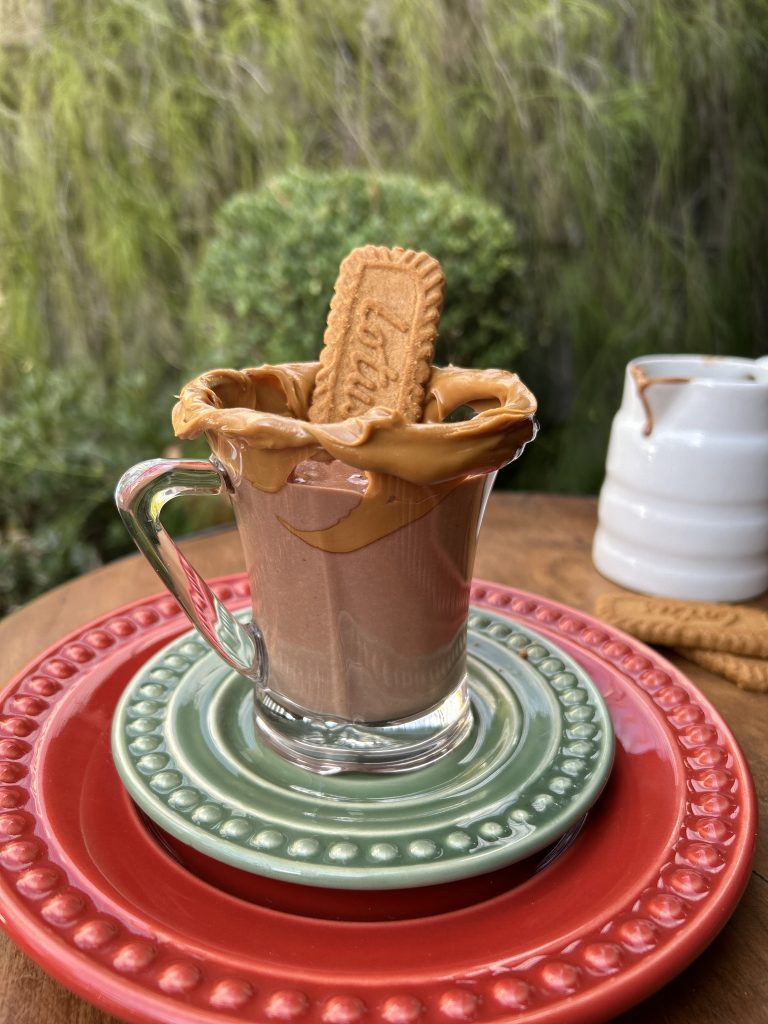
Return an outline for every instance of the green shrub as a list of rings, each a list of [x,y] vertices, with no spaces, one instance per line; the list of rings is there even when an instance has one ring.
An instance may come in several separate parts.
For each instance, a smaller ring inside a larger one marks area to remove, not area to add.
[[[327,173],[297,172],[273,179],[258,190],[231,198],[216,217],[213,237],[206,248],[196,283],[194,321],[198,344],[196,356],[198,367],[316,359],[320,351],[329,304],[340,262],[352,248],[366,243],[426,250],[440,260],[448,283],[440,330],[438,361],[480,366],[513,366],[526,344],[514,316],[521,306],[523,261],[513,226],[498,207],[441,183],[429,184],[406,176],[344,171]]]
[[[12,375],[0,413],[3,483],[0,493],[0,614],[70,577],[135,549],[115,510],[113,491],[122,472],[137,461],[162,455],[174,441],[170,420],[173,386],[170,379],[154,376],[149,368],[138,368],[123,375],[119,382],[110,382],[96,367],[16,370]],[[218,515],[215,503],[186,502],[172,507],[164,518],[174,532],[183,532],[208,523]]]
[[[124,530],[115,513],[112,492],[121,471],[140,458],[159,454],[157,447],[162,431],[154,404],[148,400],[149,385],[145,376],[137,371],[112,388],[93,367],[52,371],[38,367],[14,371],[6,389],[6,400],[0,412],[0,435],[3,439],[2,461],[4,486],[0,491],[0,612],[73,575],[129,550]]]

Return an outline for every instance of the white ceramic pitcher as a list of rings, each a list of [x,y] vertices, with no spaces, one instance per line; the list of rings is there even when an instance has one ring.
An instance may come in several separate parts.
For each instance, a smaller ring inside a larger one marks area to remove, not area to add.
[[[622,402],[612,426],[604,484],[601,491],[593,557],[596,568],[615,583],[643,593],[685,599],[732,602],[753,598],[768,589],[768,361],[700,356],[664,355],[638,358],[627,365]]]

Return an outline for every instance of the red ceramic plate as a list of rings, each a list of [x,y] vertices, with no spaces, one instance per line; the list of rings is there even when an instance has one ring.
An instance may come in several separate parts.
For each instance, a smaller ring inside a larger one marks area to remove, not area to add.
[[[533,596],[478,582],[472,599],[542,631],[584,666],[601,689],[612,715],[618,748],[610,782],[577,838],[547,866],[522,879],[518,874],[486,876],[488,889],[451,882],[451,897],[431,901],[425,888],[411,916],[389,921],[385,906],[373,899],[348,920],[334,920],[332,902],[305,915],[298,899],[289,913],[237,898],[203,881],[174,860],[149,831],[124,792],[112,765],[109,741],[111,715],[124,684],[152,653],[187,628],[173,600],[164,596],[142,601],[92,624],[39,657],[0,694],[0,920],[13,939],[53,975],[96,1005],[131,1021],[172,1024],[259,1021],[354,1024],[362,1019],[398,1024],[471,1020],[572,1024],[606,1020],[649,995],[689,963],[713,938],[737,903],[748,878],[755,840],[755,793],[742,753],[721,718],[689,681],[650,649],[578,612]],[[246,584],[235,577],[217,582],[216,591],[234,608],[246,602]]]

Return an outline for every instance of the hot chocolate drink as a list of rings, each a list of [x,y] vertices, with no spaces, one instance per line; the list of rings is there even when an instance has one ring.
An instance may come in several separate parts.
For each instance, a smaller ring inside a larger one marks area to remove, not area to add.
[[[422,714],[458,687],[464,676],[469,583],[481,503],[490,479],[485,475],[467,476],[427,513],[398,529],[373,538],[351,551],[326,550],[323,542],[342,535],[345,520],[352,520],[367,488],[365,476],[339,462],[307,462],[301,464],[281,490],[270,494],[251,485],[241,486],[233,503],[242,537],[252,592],[254,617],[261,629],[269,656],[268,687],[297,710],[357,722],[373,723]],[[397,483],[393,482],[391,497],[397,502]],[[293,574],[287,576],[284,566],[294,566]]]

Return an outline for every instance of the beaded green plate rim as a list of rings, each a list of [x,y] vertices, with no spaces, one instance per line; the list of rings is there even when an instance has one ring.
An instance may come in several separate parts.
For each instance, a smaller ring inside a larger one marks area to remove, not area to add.
[[[161,828],[198,851],[245,871],[304,884],[353,889],[383,889],[435,884],[487,872],[526,858],[547,847],[580,821],[598,797],[609,775],[614,753],[613,729],[606,705],[588,674],[549,639],[500,615],[472,607],[469,619],[469,664],[474,720],[471,736],[435,765],[402,775],[316,775],[291,765],[257,741],[252,721],[251,685],[229,668],[191,631],[163,648],[138,671],[125,690],[113,717],[112,756],[125,787],[139,807]]]

